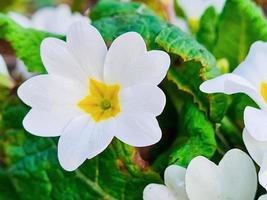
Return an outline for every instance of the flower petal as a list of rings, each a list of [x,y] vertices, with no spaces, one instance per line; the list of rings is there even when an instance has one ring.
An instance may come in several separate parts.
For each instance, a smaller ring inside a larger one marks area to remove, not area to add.
[[[249,134],[251,134],[252,137],[259,141],[263,141],[261,142],[267,141],[267,123],[266,125],[267,119],[267,113],[259,109],[258,109],[251,107],[246,107],[244,114],[244,122]]]
[[[158,184],[150,184],[146,186],[143,193],[143,199],[146,200],[177,200],[177,198],[166,186]],[[179,198],[178,198],[179,200],[181,199]]]
[[[235,74],[224,74],[213,79],[206,81],[200,85],[200,89],[202,92],[209,93],[223,93],[227,94],[244,93],[251,97],[256,103],[263,108],[267,108],[265,103],[262,97],[257,90],[252,84],[242,77]]]
[[[246,79],[254,85],[254,87],[259,88],[261,84],[262,81],[267,82],[267,69],[263,63],[265,63],[267,54],[267,43],[262,41],[259,41],[255,42],[251,45],[250,50],[244,62],[243,62],[232,72]]]
[[[129,113],[135,112],[136,113],[140,112],[149,113],[155,116],[156,116],[160,115],[164,108],[166,103],[166,99],[165,95],[161,89],[156,86],[148,85],[137,85],[135,86],[129,87],[122,90],[120,94],[120,99],[122,110]]]
[[[105,150],[112,140],[113,136],[110,131],[105,128],[106,124],[102,123],[95,124],[87,115],[83,115],[73,120],[69,125],[64,131],[63,135],[60,137],[58,147],[58,155],[60,163],[64,169],[68,171],[72,171],[76,169],[88,158],[90,159]]]
[[[89,18],[78,13],[73,13],[72,14],[70,6],[66,4],[62,4],[57,7],[45,7],[41,9],[40,9],[35,13],[33,14],[32,19],[33,24],[34,28],[45,31],[50,32],[57,34],[60,34],[65,35],[67,32],[69,28],[74,22],[82,20],[82,21],[86,21],[88,23],[90,22]]]
[[[50,111],[33,108],[29,112],[25,117],[23,121],[23,125],[26,130],[32,134],[35,135],[43,137],[49,137],[58,136],[62,134],[64,130],[71,120],[79,115],[74,109],[48,110]]]
[[[78,62],[74,56],[69,50],[67,46],[67,43],[59,39],[53,38],[47,38],[42,41],[41,46],[41,55],[43,63],[48,73],[51,74],[65,77],[77,81],[75,82],[80,82],[85,85],[88,81],[88,75],[84,70],[84,68],[80,66]]]
[[[250,200],[254,199],[256,193],[257,185],[257,176],[254,164],[251,159],[247,154],[240,150],[236,149],[231,149],[233,150],[228,151],[223,158],[219,164],[220,174],[220,179],[223,198],[221,199]]]
[[[163,80],[167,73],[170,63],[170,58],[168,54],[162,51],[156,50],[145,52],[140,55],[135,57],[131,57],[131,60],[124,60],[122,65],[122,62],[120,70],[116,65],[116,71],[110,71],[106,78],[108,82],[114,82],[119,81],[123,87],[126,87],[138,84],[146,84],[157,85]],[[112,70],[112,64],[110,68],[106,68]],[[120,60],[123,58],[118,58],[116,59]]]
[[[260,196],[258,200],[267,200],[267,194]]]
[[[127,79],[131,80],[130,76],[132,75],[129,66],[138,59],[138,58],[146,53],[146,45],[143,39],[138,33],[133,32],[129,32],[120,36],[114,40],[107,54],[104,66],[104,78],[105,82],[112,84],[113,83],[118,83],[123,84],[127,83]]]
[[[117,118],[116,118],[113,130],[115,131],[114,133],[116,137],[122,141],[127,144],[135,147],[139,147],[148,146],[156,143],[161,139],[162,133],[156,118],[148,114],[144,113],[134,114],[136,113],[130,114],[123,113]]]
[[[18,24],[25,28],[31,28],[32,26],[32,21],[31,23],[30,19],[23,15],[19,13],[15,12],[10,12],[9,11],[8,16]]]
[[[259,182],[266,190],[267,188],[267,163],[266,165],[267,159],[267,150],[264,154],[261,166],[260,165],[259,178]]]
[[[180,199],[178,200],[188,200],[185,187],[185,181],[186,169],[177,165],[172,165],[168,167],[167,167],[164,174],[165,185]]]
[[[75,107],[79,100],[83,98],[86,94],[86,90],[80,85],[72,81],[58,76],[48,75],[40,75],[32,78],[26,81],[19,87],[18,91],[18,95],[23,101],[23,102],[32,107],[37,108],[42,108],[47,110],[51,110],[57,107],[62,107],[60,108],[67,107],[69,108],[70,106]]]
[[[254,199],[256,191],[257,181],[257,177],[254,164],[247,154],[237,149],[234,149],[227,152],[224,157],[217,167],[214,163],[203,157],[197,157],[192,160],[189,165],[187,170],[186,177],[186,189],[188,196],[190,200],[199,200],[197,199],[214,200],[224,199],[249,200]],[[206,185],[210,187],[202,187]]]
[[[70,50],[76,57],[84,71],[89,77],[89,75],[99,80],[103,80],[103,74],[104,62],[107,51],[106,45],[102,37],[96,28],[91,25],[87,22],[83,21],[80,21],[73,24],[70,29],[67,35],[67,44]]]
[[[189,199],[192,200],[197,200],[201,199],[210,200],[217,200],[217,199],[219,192],[219,186],[218,173],[217,166],[213,163],[204,157],[198,156],[191,161],[187,169],[185,181],[186,183],[186,191]]]
[[[265,142],[258,141],[251,136],[251,135],[246,128],[243,131],[243,140],[248,151],[250,155],[257,164],[260,165],[262,164],[263,158],[266,151],[267,153],[267,141]]]

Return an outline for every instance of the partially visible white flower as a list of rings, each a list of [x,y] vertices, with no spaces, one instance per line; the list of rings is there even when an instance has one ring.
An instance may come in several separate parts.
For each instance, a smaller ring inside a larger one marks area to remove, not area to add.
[[[65,170],[74,170],[86,160],[94,157],[105,150],[115,136],[122,141],[132,146],[139,147],[151,145],[159,141],[162,134],[156,118],[163,110],[166,100],[163,91],[157,86],[166,75],[170,64],[170,58],[167,53],[157,50],[147,51],[145,42],[139,34],[134,32],[128,32],[116,38],[108,51],[104,41],[97,29],[86,22],[80,21],[72,25],[66,36],[66,42],[55,38],[46,38],[41,45],[41,57],[48,74],[36,76],[23,83],[18,90],[19,97],[32,108],[22,122],[27,131],[35,135],[46,137],[60,136],[58,147],[58,155],[60,163]]]
[[[244,62],[241,63],[232,73],[228,73],[217,77],[213,79],[206,81],[200,86],[200,90],[207,93],[222,93],[229,94],[240,93],[244,93],[251,97],[259,106],[262,110],[254,108],[248,107],[245,110],[244,115],[244,119],[245,125],[251,135],[256,139],[260,141],[267,141],[267,122],[266,124],[267,116],[267,69],[266,65],[267,51],[267,43],[259,41],[254,43],[253,43],[247,56]]]
[[[181,167],[175,166],[171,166],[166,169],[164,176],[166,186],[157,184],[150,184],[144,189],[144,200],[182,200],[188,199],[193,200],[229,200],[227,199],[236,200],[250,200],[254,199],[257,187],[257,176],[254,164],[249,156],[241,150],[233,149],[226,153],[218,166],[203,156],[199,156],[193,159],[189,164],[187,170]]]
[[[12,88],[14,86],[14,82],[8,71],[7,66],[5,62],[3,57],[0,54],[0,85],[10,88]]]
[[[267,194],[260,196],[258,200],[267,200]]]
[[[180,6],[183,10],[188,20],[199,20],[200,18],[207,8],[213,6],[219,14],[221,12],[224,6],[226,0],[176,0]]]
[[[88,22],[89,23],[90,21],[88,17],[84,16],[79,13],[72,13],[70,7],[66,4],[62,4],[57,7],[47,7],[39,9],[38,11],[34,13],[30,19],[18,13],[12,12],[9,13],[9,16],[15,21],[22,26],[26,28],[32,28],[57,34],[60,34],[65,35],[69,29],[70,25],[77,21],[83,20]]]
[[[143,199],[146,200],[188,200],[188,199],[185,188],[185,179],[186,169],[182,167],[176,165],[172,165],[165,169],[164,177],[165,185],[157,184],[150,184],[145,187],[143,194]]]
[[[257,176],[254,164],[248,155],[242,151],[237,149],[229,150],[217,166],[206,158],[200,156],[193,159],[190,163],[187,169],[186,174],[186,189],[188,196],[190,200],[198,200],[202,199],[209,200],[229,200],[227,199],[236,200],[250,200],[254,199],[257,187]]]

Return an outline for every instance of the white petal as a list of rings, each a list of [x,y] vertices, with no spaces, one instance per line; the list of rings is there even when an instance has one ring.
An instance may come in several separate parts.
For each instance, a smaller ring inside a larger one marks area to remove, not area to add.
[[[109,65],[112,67],[108,67],[104,68],[112,70],[115,66],[117,70],[108,72],[107,77],[107,82],[114,82],[118,81],[125,87],[126,87],[138,84],[146,84],[157,85],[163,80],[167,73],[170,63],[170,58],[168,54],[162,51],[156,50],[152,50],[154,51],[144,52],[143,54],[136,57],[131,57],[127,59],[129,60],[124,60],[122,65],[120,62],[121,68],[118,68],[116,64],[116,66]],[[116,59],[121,62],[122,58],[118,57],[112,59]],[[125,54],[122,51],[121,54]],[[125,55],[121,55],[122,57]]]
[[[138,33],[132,32],[128,32],[116,38],[113,42],[107,54],[104,66],[104,80],[108,83],[118,83],[125,84],[125,81],[130,78],[129,66],[134,62],[141,56],[145,54],[146,52],[146,45],[143,39]],[[129,73],[124,73],[127,72],[127,69]]]
[[[84,71],[89,77],[89,75],[99,80],[103,80],[103,74],[104,62],[107,51],[106,45],[102,37],[96,28],[95,28],[87,22],[81,21],[73,24],[70,29],[67,35],[67,44],[71,51],[76,57]]]
[[[165,185],[178,197],[179,197],[179,200],[188,200],[188,199],[185,188],[185,179],[186,169],[177,165],[172,165],[168,167],[167,167],[164,174]]]
[[[12,78],[9,74],[8,69],[3,57],[0,54],[0,85],[1,85],[5,86],[9,88],[13,88],[14,86],[14,82]]]
[[[225,3],[225,0],[196,0],[198,1],[192,0],[179,0],[178,2],[181,7],[185,13],[185,15],[189,18],[195,19],[199,19],[208,7],[213,6],[219,14],[221,12]]]
[[[138,112],[149,113],[155,116],[156,116],[160,115],[164,108],[166,103],[166,99],[165,95],[161,89],[156,86],[146,85],[137,85],[135,86],[129,87],[122,90],[120,94],[120,99],[121,105],[123,112],[129,112],[127,113]]]
[[[64,78],[58,76],[48,75],[40,75],[32,78],[28,80],[21,85],[18,90],[18,95],[23,101],[23,102],[32,107],[38,108],[42,108],[48,110],[54,109],[55,107],[59,107],[63,108],[73,106],[71,107],[76,107],[77,103],[85,96],[86,92],[80,85],[74,82]]]
[[[267,150],[264,154],[261,166],[260,165],[259,178],[259,182],[266,190],[267,188]]]
[[[237,149],[234,149],[227,152],[224,157],[217,167],[214,163],[203,157],[198,157],[193,159],[190,163],[187,170],[186,177],[186,188],[188,196],[190,200],[200,200],[198,199],[213,200],[227,199],[238,200],[250,200],[254,198],[256,191],[257,181],[257,177],[254,164],[247,154]]]
[[[248,151],[250,155],[257,164],[260,165],[262,164],[264,154],[267,152],[267,141],[265,142],[261,142],[253,138],[250,133],[249,134],[246,128],[243,131],[243,140]]]
[[[69,29],[71,25],[72,24],[77,21],[84,21],[88,23],[90,22],[89,18],[81,15],[82,14],[76,13],[71,14],[71,11],[70,7],[66,4],[62,4],[55,8],[53,7],[47,7],[40,9],[32,16],[32,20],[34,28],[45,31],[50,32],[57,34],[60,34],[65,35]]]
[[[254,164],[248,155],[242,151],[237,149],[233,149],[228,151],[223,158],[219,164],[220,174],[220,178],[222,190],[222,194],[223,198],[221,199],[246,200],[250,200],[254,199],[256,193],[257,185],[257,176]]]
[[[116,118],[115,119],[114,129],[116,137],[122,141],[127,144],[135,147],[139,147],[148,146],[156,143],[161,139],[162,133],[156,118],[148,114],[144,113],[132,114],[128,114],[122,113],[121,115]]]
[[[60,163],[64,169],[68,171],[72,171],[76,169],[88,158],[92,158],[102,152],[110,143],[113,137],[113,136],[109,130],[105,128],[107,124],[101,123],[96,124],[92,121],[88,115],[83,115],[73,120],[69,125],[64,131],[63,135],[60,137],[58,147],[58,155]]]
[[[260,87],[262,81],[267,82],[267,68],[264,64],[266,60],[267,52],[267,42],[258,41],[253,43],[247,56],[244,62],[243,62],[232,72],[240,76],[241,76],[251,82],[256,88]]]
[[[206,158],[200,156],[195,158],[190,162],[190,163],[187,169],[185,181],[186,181],[186,191],[189,199],[192,200],[198,200],[202,199],[209,200],[217,200],[218,195],[220,191],[219,185],[218,174],[217,166]]]
[[[143,199],[146,200],[176,200],[180,199],[175,196],[166,186],[158,184],[150,184],[146,186],[143,193]]]
[[[260,196],[258,200],[267,200],[267,194]]]
[[[23,125],[25,129],[29,132],[34,135],[45,137],[49,137],[58,136],[62,134],[64,130],[71,120],[79,115],[76,111],[70,108],[71,109],[67,109],[47,110],[42,110],[34,108],[29,111],[29,112],[25,117],[23,121]]]
[[[200,19],[201,16],[204,12],[210,5],[210,2],[206,0],[205,1],[203,0],[191,1],[193,0],[179,0],[178,2],[181,7],[185,13],[186,17],[190,19]]]
[[[80,66],[80,65],[74,56],[69,50],[67,46],[66,42],[63,41],[59,39],[53,38],[47,38],[42,41],[41,46],[41,54],[42,60],[47,71],[50,74],[61,76],[74,80],[77,82],[81,82],[83,85],[87,85],[88,79],[89,74],[86,74],[86,71],[84,71],[84,68]]]
[[[253,138],[260,141],[267,141],[267,126],[266,121],[267,123],[267,113],[259,109],[251,107],[246,107],[244,114],[244,121],[246,128]]]
[[[30,19],[23,15],[19,13],[14,12],[10,12],[9,11],[8,16],[12,19],[18,24],[25,28],[31,28],[32,26],[32,21],[31,23]]]
[[[263,108],[267,108],[265,103],[262,97],[259,93],[257,89],[252,84],[242,77],[235,74],[224,74],[213,79],[206,81],[200,85],[200,89],[202,92],[209,93],[223,93],[227,94],[244,93],[251,97],[256,103]]]

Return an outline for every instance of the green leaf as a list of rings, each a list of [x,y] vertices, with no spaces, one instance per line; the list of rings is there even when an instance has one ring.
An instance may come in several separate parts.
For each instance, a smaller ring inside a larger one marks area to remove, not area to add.
[[[158,34],[163,28],[167,26],[168,25],[158,18],[150,15],[146,15],[134,14],[136,15],[119,16],[104,18],[101,19],[93,22],[93,24],[100,32],[104,39],[105,39],[106,43],[111,44],[112,41],[117,37],[122,34],[126,32],[133,31],[137,32],[142,35],[148,47],[149,48],[154,49],[152,48],[157,48],[157,44],[155,43],[155,39]]]
[[[202,71],[200,75],[201,76],[205,79],[218,75],[219,73],[218,69],[216,67],[216,61],[212,54],[203,46],[196,41],[193,37],[186,33],[185,33],[178,28],[174,26],[171,26],[166,28],[162,30],[156,39],[156,42],[165,50],[170,53],[180,56],[183,60],[185,62],[191,61],[200,62],[202,66]]]
[[[72,199],[113,200],[126,199],[133,200],[141,199],[143,190],[146,185],[150,183],[161,183],[161,179],[159,175],[150,169],[149,165],[140,156],[137,150],[114,139],[111,145],[102,153],[93,159],[87,161],[77,170],[73,172],[66,172],[59,165],[57,157],[56,139],[36,137],[26,132],[22,129],[7,128],[0,134],[0,153],[3,157],[3,164],[0,168],[6,176],[2,177],[12,183],[13,193],[23,200],[40,199],[40,200],[55,199]],[[2,118],[5,125],[12,115],[15,122],[22,119],[13,115],[12,106],[21,107],[25,107],[17,102],[12,102],[6,109],[6,115]],[[11,193],[11,191],[6,191],[6,193]],[[1,198],[5,200],[9,198]]]
[[[218,19],[218,15],[214,7],[209,7],[202,16],[199,23],[199,29],[197,33],[197,40],[202,44],[210,51],[212,51],[213,48],[217,38],[217,33],[216,31]]]
[[[137,3],[123,3],[118,1],[110,0],[100,0],[98,4],[92,9],[90,13],[90,17],[93,21],[97,20],[101,18],[117,16],[121,16],[137,14],[146,15],[151,15],[155,17],[156,17],[155,13],[149,9],[144,6],[143,4]]]
[[[213,49],[213,52],[217,59],[225,58],[229,61],[230,65],[230,71],[234,70],[237,66],[240,63],[244,60],[252,43],[259,40],[267,41],[267,22],[265,17],[261,9],[255,3],[250,0],[228,0],[222,13],[219,19],[218,25],[217,36],[217,41]]]
[[[56,37],[60,37],[53,34],[39,31],[32,29],[26,29],[15,23],[15,22],[5,15],[0,13],[0,38],[9,42],[14,50],[15,50],[16,56],[22,60],[25,64],[30,72],[45,73],[45,69],[42,63],[40,55],[40,45],[43,39],[44,39],[51,36]]]
[[[213,121],[218,122],[222,119],[226,111],[227,105],[226,99],[224,95],[207,95],[201,92],[199,89],[200,84],[205,80],[219,75],[220,74],[219,70],[216,66],[216,62],[214,57],[208,50],[189,35],[181,31],[175,27],[169,27],[162,30],[156,39],[156,42],[168,52],[172,54],[176,55],[182,58],[184,63],[179,66],[175,66],[170,69],[168,75],[168,79],[175,83],[179,89],[183,91],[188,93],[194,97],[194,101],[199,105],[202,110],[209,112],[210,117]]]
[[[215,134],[212,123],[209,122],[209,121],[203,112],[199,110],[197,106],[189,101],[186,102],[184,106],[180,116],[181,117],[180,122],[180,129],[182,133],[189,136],[189,138],[184,144],[175,146],[172,150],[172,152],[169,157],[169,164],[176,164],[184,166],[187,166],[192,159],[197,156],[201,155],[210,158],[212,157],[216,149],[216,145]]]

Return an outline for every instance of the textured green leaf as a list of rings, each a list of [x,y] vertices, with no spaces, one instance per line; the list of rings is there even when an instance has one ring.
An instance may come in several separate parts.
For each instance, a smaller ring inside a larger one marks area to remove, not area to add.
[[[220,121],[224,115],[226,110],[227,104],[226,99],[224,95],[207,95],[203,93],[199,90],[199,86],[203,81],[216,76],[220,74],[219,70],[216,66],[216,62],[215,59],[211,53],[194,39],[192,37],[175,27],[169,27],[162,30],[156,39],[156,42],[168,52],[177,55],[181,57],[185,63],[177,67],[172,67],[169,71],[168,75],[168,79],[175,83],[179,89],[190,94],[194,97],[194,101],[198,103],[201,109],[209,112],[210,118],[214,121]]]
[[[115,38],[124,33],[130,31],[134,31],[140,33],[143,37],[147,44],[148,48],[157,48],[157,45],[155,43],[155,39],[158,34],[162,29],[163,28],[167,26],[168,25],[158,18],[150,15],[146,15],[134,14],[136,15],[118,16],[106,18],[103,18],[99,20],[93,22],[93,25],[98,28],[107,43],[110,44]]]
[[[252,43],[259,40],[267,41],[267,22],[265,17],[261,9],[255,3],[250,0],[228,0],[222,13],[219,19],[217,33],[218,31],[217,41],[213,49],[213,52],[217,59],[223,58],[227,58],[230,64],[230,69],[233,70],[238,64],[244,60]]]
[[[25,64],[30,72],[34,72],[43,73],[45,72],[45,69],[42,63],[40,56],[40,45],[43,39],[50,36],[56,37],[60,37],[53,34],[43,32],[31,29],[26,29],[15,23],[15,22],[5,15],[0,13],[0,39],[3,39],[9,42],[14,50],[15,50],[16,56],[22,60]]]
[[[101,18],[108,17],[119,16],[132,15],[134,14],[151,15],[155,17],[156,17],[155,13],[148,9],[142,4],[138,3],[123,3],[118,1],[110,0],[100,0],[98,4],[92,9],[90,13],[90,17],[93,21],[97,20]]]
[[[210,51],[212,51],[213,48],[217,38],[217,31],[216,33],[218,19],[218,15],[215,9],[216,8],[211,7],[207,9],[201,18],[199,24],[199,29],[197,33],[197,40],[202,44]]]
[[[161,179],[158,174],[152,171],[144,160],[140,156],[137,150],[122,143],[114,139],[112,144],[101,154],[95,158],[87,161],[75,172],[66,172],[60,167],[57,159],[56,140],[49,138],[42,138],[33,136],[21,129],[16,129],[8,129],[1,133],[0,138],[0,153],[3,157],[4,168],[2,169],[7,177],[2,177],[12,182],[12,187],[15,188],[14,195],[18,195],[20,199],[25,200],[38,199],[42,200],[53,199],[75,199],[79,200],[81,199],[104,200],[134,199],[138,200],[142,198],[142,192],[145,186],[151,182],[160,183]],[[15,122],[22,119],[13,115],[13,105],[17,108],[26,106],[14,102],[6,108],[6,114],[3,118],[4,124],[13,116]],[[1,182],[0,192],[3,186]]]
[[[197,106],[189,101],[186,102],[181,113],[180,126],[180,131],[189,136],[189,138],[184,144],[174,147],[169,157],[169,164],[178,164],[183,166],[187,166],[192,159],[197,156],[202,155],[209,158],[213,155],[216,149],[216,145],[215,134],[212,123],[209,122],[207,118],[203,112],[199,110]]]

